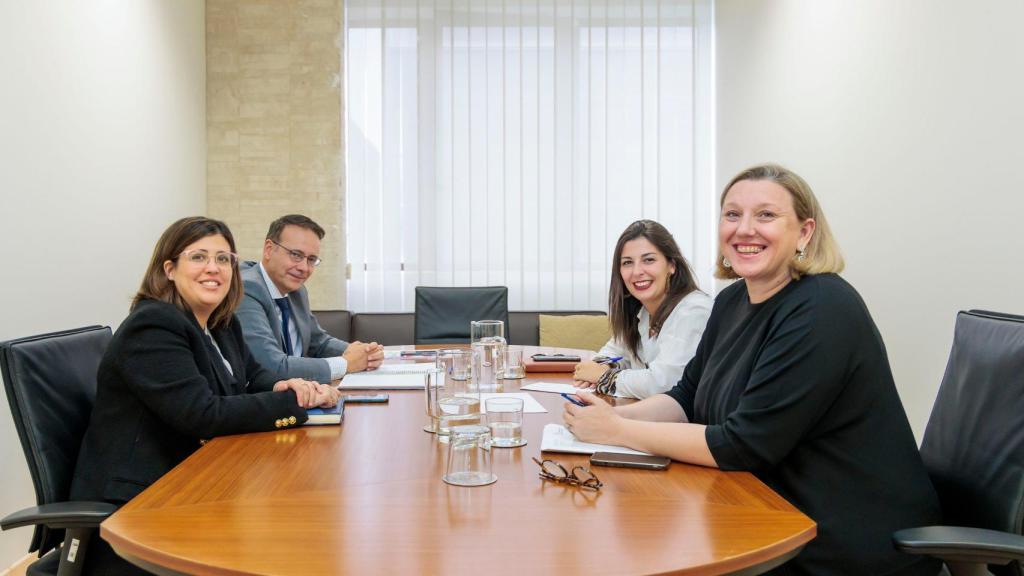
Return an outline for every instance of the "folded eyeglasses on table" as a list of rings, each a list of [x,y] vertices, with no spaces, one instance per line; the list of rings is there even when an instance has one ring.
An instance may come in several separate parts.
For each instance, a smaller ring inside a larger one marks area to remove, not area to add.
[[[580,465],[575,466],[569,471],[563,465],[556,461],[551,459],[539,460],[535,456],[531,459],[540,466],[541,470],[539,476],[543,479],[597,491],[604,485],[590,469]]]

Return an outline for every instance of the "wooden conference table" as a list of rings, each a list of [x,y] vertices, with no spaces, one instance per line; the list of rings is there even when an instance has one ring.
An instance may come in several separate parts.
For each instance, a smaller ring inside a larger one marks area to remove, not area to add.
[[[342,426],[307,427],[215,438],[104,522],[100,533],[122,557],[160,574],[488,574],[691,574],[757,574],[794,556],[816,533],[816,524],[748,473],[727,472],[674,462],[666,472],[594,467],[605,486],[596,493],[541,480],[531,456],[539,456],[543,425],[561,421],[563,399],[556,394],[533,392],[548,413],[524,415],[524,448],[492,450],[496,484],[470,488],[443,483],[446,446],[421,429],[426,421],[423,391],[390,391],[390,403],[347,405]],[[569,374],[530,374],[524,380],[504,380],[504,392],[533,381],[569,381]],[[585,456],[544,453],[568,467],[588,463]],[[555,349],[526,347],[524,356]]]

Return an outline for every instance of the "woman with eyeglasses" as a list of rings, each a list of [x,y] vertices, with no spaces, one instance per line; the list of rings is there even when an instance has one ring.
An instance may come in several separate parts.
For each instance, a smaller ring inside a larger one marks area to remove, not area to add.
[[[744,170],[726,186],[720,201],[718,278],[739,280],[719,293],[695,355],[672,390],[629,405],[613,408],[593,394],[579,392],[587,407],[565,404],[565,424],[582,441],[626,446],[681,461],[728,470],[749,471],[816,522],[818,535],[792,560],[773,570],[772,574],[827,575],[934,575],[936,563],[896,551],[890,535],[897,529],[935,524],[940,518],[938,503],[895,386],[882,338],[858,292],[840,276],[844,262],[818,202],[807,183],[793,172],[771,163]]]
[[[140,288],[131,305],[130,313],[114,335],[98,368],[96,400],[77,463],[70,495],[72,500],[108,501],[117,505],[125,504],[214,436],[272,430],[303,424],[307,408],[335,406],[340,393],[331,387],[300,379],[282,380],[256,363],[247,349],[234,311],[243,295],[233,237],[224,222],[202,217],[189,217],[174,222],[159,238]],[[116,556],[106,542],[95,537],[86,556],[85,574],[133,574],[145,573]]]

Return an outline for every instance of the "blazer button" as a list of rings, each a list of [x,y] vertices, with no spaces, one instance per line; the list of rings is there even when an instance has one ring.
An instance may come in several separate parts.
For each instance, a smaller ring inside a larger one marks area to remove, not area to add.
[[[295,416],[290,416],[288,419],[289,424],[294,425],[297,423],[297,420]]]
[[[275,427],[277,428],[281,428],[283,425],[283,421],[280,419],[276,420],[275,421]]]

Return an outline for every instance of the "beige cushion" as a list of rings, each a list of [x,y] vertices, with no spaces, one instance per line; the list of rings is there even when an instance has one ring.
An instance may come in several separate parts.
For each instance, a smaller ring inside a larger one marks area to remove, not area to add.
[[[607,316],[579,315],[553,316],[540,314],[539,319],[539,346],[572,348],[597,351],[611,338],[611,332]]]

